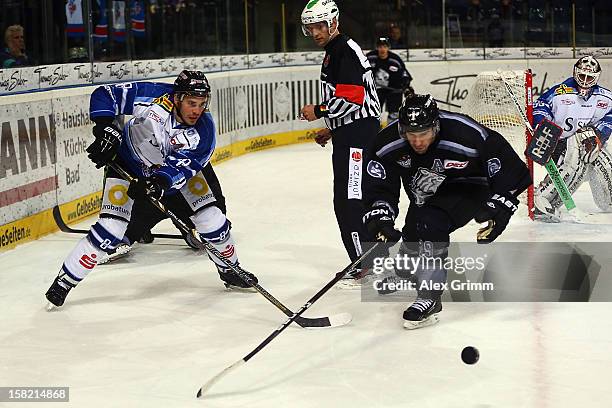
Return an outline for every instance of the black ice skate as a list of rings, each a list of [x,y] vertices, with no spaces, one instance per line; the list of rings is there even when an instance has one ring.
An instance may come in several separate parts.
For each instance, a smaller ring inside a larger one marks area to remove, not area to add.
[[[45,295],[49,303],[47,306],[47,310],[50,311],[57,307],[61,307],[64,303],[67,296],[69,292],[74,286],[59,276],[57,276]]]
[[[407,329],[416,329],[432,325],[438,322],[438,318],[437,314],[442,310],[442,304],[440,300],[436,300],[421,298],[417,298],[415,302],[407,309],[403,312],[404,326]]]
[[[218,266],[218,272],[220,277],[224,284],[227,289],[248,292],[257,292],[251,285],[246,282],[230,269],[223,269]],[[258,283],[257,277],[253,274],[237,266],[240,270],[250,278],[254,283]]]

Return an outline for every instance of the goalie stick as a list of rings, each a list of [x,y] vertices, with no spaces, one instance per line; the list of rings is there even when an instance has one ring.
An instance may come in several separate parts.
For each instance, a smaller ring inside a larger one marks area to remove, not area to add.
[[[260,285],[252,280],[241,268],[231,263],[214,247],[206,241],[201,239],[200,234],[194,230],[192,231],[187,225],[162,203],[152,197],[148,196],[151,203],[170,218],[179,229],[188,234],[192,234],[200,248],[206,250],[214,255],[218,258],[229,268],[287,316],[297,317],[293,321],[303,328],[317,328],[336,327],[346,325],[352,320],[352,316],[348,313],[341,313],[325,317],[309,318],[303,317],[299,317]],[[136,179],[134,178],[116,163],[112,162],[108,164],[124,178],[131,183]]]
[[[53,206],[52,212],[54,220],[60,231],[67,233],[80,234],[85,234],[89,233],[89,230],[81,229],[74,229],[67,225],[63,219],[59,206],[60,205]],[[153,238],[179,239],[183,240],[183,236],[174,234],[165,234],[152,233]]]
[[[244,357],[224,369],[209,380],[198,390],[196,397],[200,399],[210,390],[212,386],[229,373],[247,362],[265,347],[303,313],[310,307],[332,287],[348,273],[356,268],[378,245],[378,244],[372,246],[366,251],[356,260],[335,275],[336,276],[322,288],[300,308],[297,312],[292,315],[280,326],[275,330],[263,341],[254,349]]]
[[[560,196],[567,210],[570,211],[574,210],[576,206],[571,194],[558,170],[557,166],[550,156],[544,161],[544,166]],[[534,137],[534,130],[525,113],[522,109],[510,85],[504,75],[504,71],[498,70],[499,73],[506,90],[511,98],[525,125],[532,138]],[[525,154],[530,157],[535,161],[541,164],[543,163],[537,159],[541,156],[538,154],[533,154],[532,144],[531,142],[526,151]],[[548,149],[552,152],[553,149]]]

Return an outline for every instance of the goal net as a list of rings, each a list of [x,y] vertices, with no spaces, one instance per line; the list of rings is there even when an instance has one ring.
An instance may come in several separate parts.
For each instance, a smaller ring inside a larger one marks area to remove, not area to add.
[[[533,179],[533,162],[526,157],[524,153],[530,137],[521,115],[504,84],[504,81],[509,85],[527,118],[532,122],[532,94],[531,90],[532,82],[531,70],[524,71],[495,71],[479,73],[462,107],[462,113],[466,114],[486,126],[498,132],[508,140],[516,152],[526,163]],[[533,219],[533,185],[530,185],[527,191],[519,197],[526,210],[521,211]]]

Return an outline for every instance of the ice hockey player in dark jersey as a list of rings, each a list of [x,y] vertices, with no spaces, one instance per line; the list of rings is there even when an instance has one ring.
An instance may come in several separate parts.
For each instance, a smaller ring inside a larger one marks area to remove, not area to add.
[[[369,232],[380,242],[396,242],[402,239],[402,252],[411,257],[447,258],[450,234],[473,219],[486,225],[477,232],[478,243],[491,243],[503,232],[519,203],[517,196],[533,182],[526,166],[503,136],[465,115],[438,110],[435,100],[429,95],[416,95],[405,100],[399,112],[399,119],[383,129],[370,149],[364,179],[364,198],[366,210],[363,220]],[[441,296],[443,291],[436,288],[434,284],[446,282],[446,269],[437,267],[445,262],[432,262],[429,269],[422,267],[411,273],[397,271],[399,277],[416,283],[418,298],[403,314],[404,326],[410,330],[438,322],[437,314],[442,310]],[[395,230],[401,184],[409,197],[410,203],[402,231]]]
[[[370,51],[366,55],[373,71],[378,97],[381,107],[385,104],[388,114],[388,122],[398,119],[398,113],[402,100],[403,93],[408,93],[407,97],[415,93],[410,85],[412,78],[400,56],[390,50],[390,43],[388,38],[382,37],[376,41],[376,50]]]

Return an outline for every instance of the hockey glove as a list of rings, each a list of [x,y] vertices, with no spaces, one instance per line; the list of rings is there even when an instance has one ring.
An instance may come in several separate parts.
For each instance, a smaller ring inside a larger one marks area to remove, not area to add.
[[[122,140],[122,132],[112,123],[112,119],[108,118],[101,119],[99,118],[96,122],[92,132],[96,139],[87,147],[88,157],[96,166],[96,168],[101,168],[113,160],[118,150]]]
[[[487,225],[479,230],[477,234],[477,242],[486,244],[494,241],[505,229],[508,224],[511,217],[518,208],[519,200],[515,197],[505,194],[493,194],[488,200],[483,208],[474,218],[476,222],[481,223],[487,222]]]
[[[167,188],[165,180],[161,177],[157,176],[151,176],[153,177],[136,179],[130,183],[128,190],[128,196],[134,200],[149,197],[159,201]]]
[[[376,241],[394,243],[398,242],[402,236],[401,232],[395,229],[394,224],[394,214],[393,212],[387,203],[375,203],[370,211],[365,214],[363,218],[363,222],[368,232]]]
[[[404,99],[408,99],[415,95],[415,92],[413,88],[409,85],[404,89],[403,93],[403,97]]]
[[[601,133],[595,128],[589,126],[577,130],[575,134],[576,139],[579,144],[579,153],[581,161],[586,164],[594,163],[602,149],[602,145],[600,137]]]

